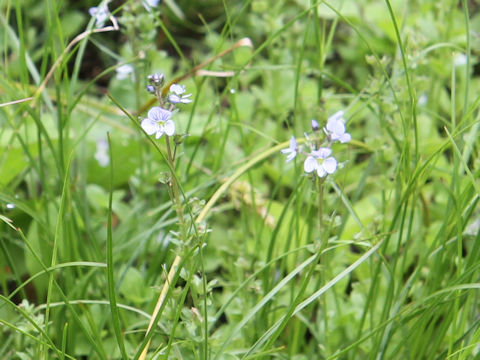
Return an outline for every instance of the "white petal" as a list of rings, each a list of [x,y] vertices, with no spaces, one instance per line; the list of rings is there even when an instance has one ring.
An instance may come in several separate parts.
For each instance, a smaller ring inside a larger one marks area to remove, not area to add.
[[[124,64],[116,69],[117,75],[116,75],[119,80],[122,80],[128,78],[129,74],[133,73],[134,69],[132,65],[126,64]]]
[[[185,104],[193,102],[193,100],[186,98],[185,97],[185,96],[181,98],[181,103]]]
[[[336,170],[337,166],[337,162],[335,158],[331,157],[330,157],[326,159],[325,158],[324,164],[323,162],[322,166],[326,173],[331,174],[333,174]]]
[[[322,147],[315,151],[312,151],[312,155],[317,158],[325,159],[326,158],[332,153],[332,150],[329,148]]]
[[[184,86],[177,84],[172,84],[169,90],[174,93],[178,95],[180,95],[184,93],[185,91],[185,86]]]
[[[173,104],[176,104],[181,102],[181,98],[177,95],[173,94],[171,94],[168,99],[169,99],[169,102]]]
[[[330,116],[328,119],[329,123],[332,119],[332,121],[337,121],[343,117],[344,113],[344,111],[342,110],[339,111]]]
[[[149,111],[147,115],[150,120],[154,121],[165,121],[169,119],[171,115],[171,112],[167,110],[157,106],[156,107],[152,107]]]
[[[327,172],[322,168],[324,167],[320,166],[317,169],[317,173],[319,177],[323,177],[327,175]]]
[[[350,141],[351,139],[351,135],[348,133],[344,133],[339,139],[341,143],[346,143]]]
[[[158,139],[163,136],[163,135],[165,132],[163,127],[159,127],[159,128],[157,132],[155,137],[157,138],[155,139]]]
[[[95,16],[98,11],[98,8],[96,7],[91,7],[89,10],[89,14],[93,17]]]
[[[169,136],[170,136],[174,135],[175,131],[175,124],[172,120],[168,120],[164,125],[164,132]]]
[[[291,151],[291,152],[287,157],[286,161],[287,163],[294,159],[296,157],[297,153],[296,151]]]
[[[155,133],[158,129],[157,123],[148,118],[147,118],[143,120],[142,119],[141,126],[145,132],[149,135],[151,135]]]
[[[294,136],[292,136],[289,143],[289,148],[292,150],[296,150],[297,148],[297,144],[296,140]]]
[[[305,172],[310,173],[314,171],[318,166],[318,164],[317,159],[312,156],[308,156],[305,161],[304,164],[304,168]]]
[[[293,151],[289,148],[284,148],[286,149],[282,149],[281,152],[283,154],[288,154],[292,152]]]

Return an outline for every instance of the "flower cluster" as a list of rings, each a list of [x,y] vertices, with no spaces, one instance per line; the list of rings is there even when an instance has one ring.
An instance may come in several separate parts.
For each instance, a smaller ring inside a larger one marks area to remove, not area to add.
[[[148,112],[147,117],[141,121],[141,126],[148,135],[153,135],[154,133],[157,139],[164,135],[171,136],[175,134],[176,127],[174,122],[171,118],[175,106],[180,103],[185,104],[192,102],[189,98],[193,94],[184,94],[186,91],[184,86],[177,84],[171,84],[165,96],[163,94],[163,86],[165,81],[164,74],[158,74],[156,73],[148,76],[149,84],[147,87],[147,91],[157,96],[160,106],[152,107]]]
[[[306,133],[305,135],[310,148],[310,152],[304,152],[300,149],[294,136],[291,137],[289,147],[281,150],[281,153],[287,155],[286,162],[293,160],[299,153],[306,156],[304,163],[304,171],[307,173],[315,173],[322,178],[329,174],[333,174],[337,169],[337,160],[333,156],[331,147],[334,142],[346,143],[351,140],[351,135],[346,132],[344,116],[344,111],[339,111],[328,118],[327,125],[323,128],[326,138],[322,140],[318,134],[320,127],[316,120],[312,120],[311,125],[314,135],[311,139]]]
[[[111,15],[108,8],[108,1],[105,2],[98,5],[100,6],[95,7],[91,7],[89,10],[89,14],[93,17],[95,18],[95,26],[99,29],[104,27],[106,22],[111,16]]]

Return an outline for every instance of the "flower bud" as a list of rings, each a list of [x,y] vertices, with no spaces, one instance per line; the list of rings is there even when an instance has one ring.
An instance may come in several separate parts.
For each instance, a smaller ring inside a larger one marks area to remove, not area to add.
[[[312,119],[311,122],[311,126],[313,131],[315,132],[319,130],[319,126],[318,122],[314,119]]]
[[[148,78],[149,82],[156,87],[159,87],[163,85],[164,81],[164,75],[163,73],[159,74],[157,73],[152,74],[154,75],[149,75]]]
[[[147,91],[148,92],[152,94],[155,94],[155,87],[152,85],[147,85],[146,89]]]

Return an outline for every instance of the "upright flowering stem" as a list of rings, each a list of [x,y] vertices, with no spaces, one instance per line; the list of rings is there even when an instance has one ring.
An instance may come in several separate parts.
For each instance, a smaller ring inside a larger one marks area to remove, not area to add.
[[[323,184],[324,182],[324,178],[318,178],[317,180],[318,192],[318,217],[320,232],[319,232],[321,235],[324,234],[323,224],[323,208],[324,192],[324,188]],[[321,236],[321,246],[323,246],[323,236]]]
[[[180,241],[185,245],[188,241],[188,227],[180,194],[180,190],[175,171],[175,157],[171,147],[171,137],[175,132],[175,126],[170,118],[171,112],[175,104],[170,100],[171,105],[168,111],[163,108],[165,102],[162,96],[161,87],[164,81],[162,73],[149,76],[154,92],[157,96],[161,107],[152,108],[148,114],[149,118],[142,120],[142,128],[150,135],[156,134],[157,139],[165,134],[165,140],[167,152],[167,159],[171,172],[171,178],[168,185],[170,197],[176,211],[180,229]],[[146,336],[151,332],[160,311],[176,274],[181,261],[181,256],[177,255],[172,264],[165,283],[159,296],[147,329]],[[150,340],[148,340],[139,357],[139,360],[144,360],[147,356]],[[191,95],[184,95],[179,102],[188,103],[190,100],[184,98]],[[183,86],[182,91],[180,95],[185,91]]]
[[[171,184],[173,195],[171,199],[174,204],[177,214],[178,219],[180,224],[182,240],[183,244],[187,242],[187,225],[184,216],[183,206],[181,201],[179,188],[177,180],[174,173],[172,173]],[[170,137],[167,135],[165,138],[166,142],[168,161],[169,161],[173,170],[175,169],[175,165],[174,158],[172,153],[170,141]]]

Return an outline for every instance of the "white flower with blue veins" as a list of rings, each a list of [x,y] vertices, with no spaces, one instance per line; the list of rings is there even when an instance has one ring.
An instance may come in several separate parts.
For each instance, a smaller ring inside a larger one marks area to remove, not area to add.
[[[150,135],[156,134],[156,139],[160,138],[164,134],[171,136],[175,134],[175,124],[170,118],[172,114],[171,112],[167,110],[160,107],[154,107],[149,110],[146,118],[141,122],[141,126],[145,132]]]
[[[343,120],[344,111],[339,111],[334,114],[328,118],[327,124],[325,130],[326,134],[330,137],[331,140],[335,141],[339,141],[342,143],[348,143],[351,139],[351,135],[346,132],[345,123],[344,118]]]
[[[184,94],[186,90],[184,84],[183,86],[178,84],[172,84],[169,89],[171,93],[168,99],[170,103],[175,104],[182,103],[186,104],[187,103],[191,103],[192,101],[191,99],[187,99],[193,94],[189,94],[183,95]]]
[[[289,162],[295,158],[297,154],[298,148],[296,140],[294,136],[292,136],[290,140],[289,147],[281,150],[281,153],[284,154],[288,154],[287,157],[286,162]]]
[[[110,15],[110,13],[107,4],[102,4],[104,5],[100,5],[97,7],[91,7],[89,10],[89,14],[93,17],[95,17],[95,24],[97,28],[103,28],[105,24],[105,22],[109,19]]]
[[[129,78],[132,78],[133,81],[134,69],[134,68],[132,65],[128,64],[126,64],[119,66],[116,70],[116,75],[117,79],[122,80]]]
[[[306,159],[304,163],[304,168],[305,172],[310,173],[316,170],[318,177],[324,177],[328,174],[332,174],[336,171],[337,167],[337,160],[333,156],[329,156],[332,154],[332,149],[323,147],[317,150],[313,150],[311,153]]]
[[[160,0],[144,0],[143,3],[144,8],[148,11],[151,12],[151,8],[157,7],[159,4]]]

